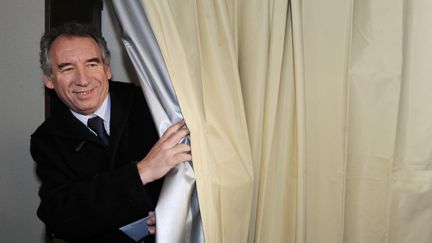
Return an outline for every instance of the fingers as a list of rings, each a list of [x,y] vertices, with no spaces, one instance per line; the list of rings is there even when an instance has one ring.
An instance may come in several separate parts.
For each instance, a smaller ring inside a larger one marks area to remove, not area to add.
[[[171,144],[177,144],[185,137],[191,133],[187,127],[182,127],[184,128],[181,128],[177,131],[169,136],[166,141]]]
[[[158,142],[159,144],[163,144],[169,148],[170,148],[181,142],[181,140],[185,138],[190,132],[189,130],[186,126],[185,128],[185,124],[184,120],[180,120],[182,121],[177,122],[167,129]]]
[[[147,227],[149,234],[154,235],[156,232],[156,227],[154,226],[148,226],[148,229]]]
[[[165,139],[171,136],[171,134],[172,134],[176,132],[185,125],[185,121],[183,120],[181,120],[177,122],[170,126],[164,133],[164,134],[160,137]]]
[[[188,161],[192,161],[192,156],[189,154],[185,153],[181,153],[179,154],[178,154],[174,157],[176,157],[176,165],[180,163]]]
[[[190,145],[178,143],[189,134],[188,128],[184,126],[185,124],[183,120],[176,123],[169,128],[167,130],[158,141],[141,161],[137,163],[138,170],[141,179],[144,185],[162,177],[173,167],[182,162],[191,161],[192,157],[190,153],[191,149]]]
[[[182,144],[182,143],[180,144],[175,144],[177,145],[173,146],[172,151],[173,154],[183,153],[187,153],[191,151],[191,149],[190,145],[186,144]]]
[[[165,161],[169,163],[171,167],[173,167],[178,164],[184,162],[193,160],[192,159],[192,155],[190,154],[191,148],[188,144],[178,144],[176,145],[170,149],[170,153],[173,154],[168,158],[170,158],[169,161]]]
[[[147,219],[147,225],[151,226],[156,224],[156,219],[154,211],[150,211],[148,214],[149,217]]]
[[[148,214],[149,218],[148,216],[147,223],[147,227],[150,235],[151,234],[155,234],[156,232],[156,219],[154,211],[150,211]]]

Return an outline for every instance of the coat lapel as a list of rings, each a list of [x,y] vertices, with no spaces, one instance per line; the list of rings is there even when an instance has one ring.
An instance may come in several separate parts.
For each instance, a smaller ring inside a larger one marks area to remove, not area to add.
[[[78,152],[87,142],[95,143],[104,146],[100,140],[81,122],[77,119],[56,95],[52,93],[51,112],[52,116],[46,121],[49,128],[51,129],[45,129],[41,132],[47,134],[54,135],[66,138],[76,140],[76,143],[74,143],[72,149]],[[123,86],[110,82],[111,110],[110,132],[109,161],[109,168],[113,168],[117,152],[119,148],[119,143],[123,132],[128,122],[128,118],[132,108],[134,98],[136,94],[133,89],[128,89]]]
[[[126,89],[111,82],[110,85],[111,105],[110,140],[110,168],[113,168],[114,166],[116,155],[119,148],[119,144],[121,136],[128,122],[135,93],[130,92],[130,89]]]
[[[87,141],[95,143],[101,143],[97,137],[83,124],[75,117],[74,117],[70,111],[56,95],[51,95],[51,112],[52,116],[47,120],[49,130],[45,130],[46,133],[70,139],[74,139],[78,141],[74,149],[79,150],[83,143]]]

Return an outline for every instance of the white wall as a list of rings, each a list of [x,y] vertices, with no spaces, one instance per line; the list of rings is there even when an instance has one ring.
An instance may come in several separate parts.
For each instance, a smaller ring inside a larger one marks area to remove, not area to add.
[[[39,199],[37,194],[38,184],[34,171],[34,165],[29,152],[29,136],[44,119],[44,106],[43,89],[38,62],[38,43],[44,27],[44,1],[10,0],[1,0],[0,5],[0,113],[0,230],[0,242],[10,243],[35,242],[42,242],[43,232],[43,225],[37,218],[35,214]]]

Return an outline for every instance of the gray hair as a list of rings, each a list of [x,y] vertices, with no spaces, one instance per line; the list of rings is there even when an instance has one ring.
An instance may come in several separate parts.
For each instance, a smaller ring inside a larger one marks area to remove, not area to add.
[[[55,39],[60,36],[79,37],[90,37],[94,39],[97,43],[101,51],[103,60],[105,64],[109,65],[110,61],[110,52],[107,46],[107,44],[104,38],[99,31],[98,31],[90,25],[83,24],[77,23],[66,23],[62,25],[47,32],[45,32],[41,38],[40,45],[40,66],[44,74],[48,76],[52,76],[52,70],[50,53],[50,49]]]

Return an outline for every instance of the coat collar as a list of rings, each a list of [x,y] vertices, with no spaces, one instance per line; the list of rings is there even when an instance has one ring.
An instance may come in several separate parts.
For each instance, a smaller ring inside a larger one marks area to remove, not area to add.
[[[78,140],[78,144],[80,144],[84,141],[89,141],[102,144],[95,135],[71,113],[69,109],[58,97],[54,92],[50,92],[51,104],[51,115],[38,129],[34,134],[43,135],[50,135],[62,137],[68,139]],[[125,88],[128,86],[117,82],[110,81],[111,108],[110,141],[110,149],[112,153],[115,153],[116,148],[120,140],[120,136],[129,116],[134,97],[136,93],[131,91],[136,89]]]

